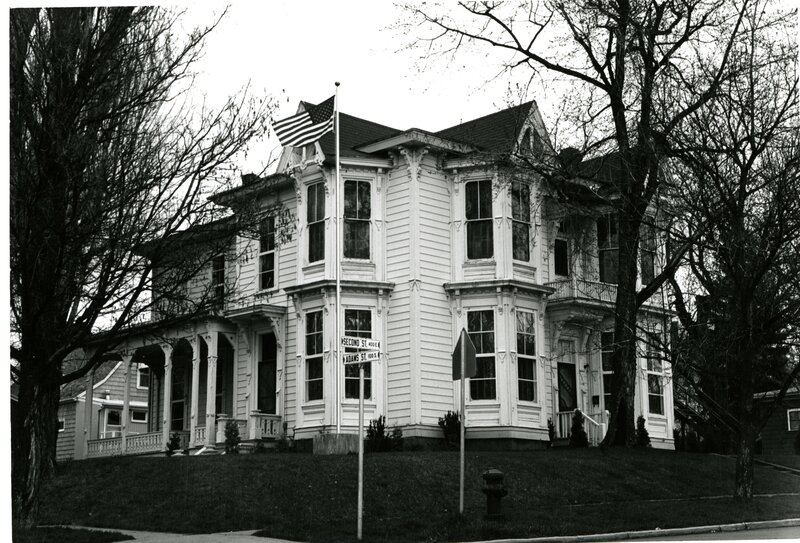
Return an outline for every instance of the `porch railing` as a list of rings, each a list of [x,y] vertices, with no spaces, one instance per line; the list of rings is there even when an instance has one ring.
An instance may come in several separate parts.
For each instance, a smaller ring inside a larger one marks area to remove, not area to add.
[[[584,428],[590,445],[595,446],[599,444],[605,436],[607,428],[607,415],[603,413],[588,415],[584,412]],[[572,421],[575,410],[557,413],[556,434],[557,438],[568,439],[571,435]]]
[[[216,422],[216,442],[219,443],[225,442],[225,430],[226,424],[230,421],[235,421],[238,427],[240,438],[245,439],[247,435],[247,419],[235,419],[225,414],[218,414]]]
[[[554,288],[555,292],[549,296],[550,300],[583,299],[608,303],[615,303],[617,290],[617,285],[614,284],[573,278],[573,279],[559,281],[547,283],[546,286]],[[662,306],[663,302],[662,297],[660,292],[655,292],[646,303],[649,305]]]
[[[252,425],[253,431],[252,439],[276,439],[281,435],[282,431],[281,417],[279,415],[267,414],[252,411],[250,419]]]
[[[120,455],[121,453],[121,438],[104,438],[106,439],[89,440],[87,446],[87,457],[91,458],[96,457],[100,457]]]
[[[196,426],[194,434],[194,445],[199,446],[204,445],[206,440],[206,426]]]
[[[128,435],[126,445],[127,453],[134,454],[149,452],[157,452],[163,450],[164,446],[163,441],[163,433],[159,431],[141,434]]]

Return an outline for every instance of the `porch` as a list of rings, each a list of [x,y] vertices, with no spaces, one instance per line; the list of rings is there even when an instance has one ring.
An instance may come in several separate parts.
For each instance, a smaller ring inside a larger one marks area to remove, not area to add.
[[[170,436],[176,434],[180,437],[179,450],[193,450],[209,445],[224,448],[226,423],[233,421],[238,425],[241,442],[274,441],[282,434],[282,421],[280,416],[253,412],[248,419],[236,419],[224,414],[217,414],[211,434],[213,439],[209,440],[206,425],[196,426],[194,432],[182,430],[170,432]],[[87,457],[91,458],[126,455],[141,455],[159,453],[166,450],[165,435],[160,429],[159,431],[136,434],[129,434],[90,440],[88,442]]]
[[[587,435],[588,441],[590,446],[598,446],[602,441],[605,436],[608,426],[608,420],[609,414],[606,410],[605,412],[589,414],[583,413],[584,419],[584,429]],[[554,423],[556,440],[567,440],[571,437],[572,421],[576,410],[557,412]]]

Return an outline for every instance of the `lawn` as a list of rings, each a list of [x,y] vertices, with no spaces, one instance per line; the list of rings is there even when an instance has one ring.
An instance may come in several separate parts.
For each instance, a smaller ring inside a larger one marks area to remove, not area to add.
[[[755,488],[757,494],[795,494],[758,498],[746,506],[727,499],[704,499],[713,496],[729,496],[732,490],[734,461],[724,457],[650,450],[604,450],[596,449],[519,452],[471,452],[467,454],[465,518],[458,517],[458,452],[409,452],[366,455],[365,462],[365,494],[364,539],[368,541],[435,541],[570,535],[800,517],[800,477],[757,466]],[[42,523],[193,533],[264,529],[263,535],[305,541],[355,541],[357,478],[356,456],[316,456],[300,454],[264,454],[195,457],[114,458],[75,462],[63,466],[44,494]],[[505,472],[508,496],[502,501],[507,519],[502,522],[484,520],[485,504],[481,474],[491,466]]]

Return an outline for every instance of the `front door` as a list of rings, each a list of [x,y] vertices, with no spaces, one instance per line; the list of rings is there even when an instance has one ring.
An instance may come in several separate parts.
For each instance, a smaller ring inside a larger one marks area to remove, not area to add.
[[[572,347],[572,342],[564,341],[559,341],[559,347],[560,355],[558,365],[558,399],[559,403],[558,408],[559,412],[566,412],[575,410],[577,407],[577,392],[576,369]]]
[[[276,409],[276,401],[277,347],[276,340],[274,334],[268,333],[260,336],[261,340],[261,358],[258,364],[258,375],[257,382],[258,386],[257,397],[257,408],[261,413],[270,414],[277,414]]]

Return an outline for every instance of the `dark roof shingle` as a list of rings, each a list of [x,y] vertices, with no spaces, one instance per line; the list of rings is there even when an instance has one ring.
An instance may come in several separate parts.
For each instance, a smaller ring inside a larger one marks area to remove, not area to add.
[[[513,150],[518,138],[519,132],[528,118],[534,101],[530,101],[480,118],[471,120],[435,133],[439,137],[474,145],[487,152],[496,153],[505,153]]]

